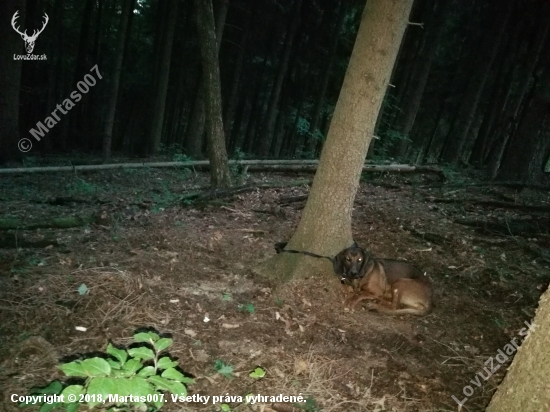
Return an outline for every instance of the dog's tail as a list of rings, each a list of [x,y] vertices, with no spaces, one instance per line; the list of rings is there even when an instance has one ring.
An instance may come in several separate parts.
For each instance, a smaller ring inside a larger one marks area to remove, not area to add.
[[[381,313],[388,315],[404,315],[409,314],[419,316],[425,316],[429,314],[433,309],[432,305],[426,307],[410,308],[405,308],[393,310],[381,307],[377,307],[376,310]]]

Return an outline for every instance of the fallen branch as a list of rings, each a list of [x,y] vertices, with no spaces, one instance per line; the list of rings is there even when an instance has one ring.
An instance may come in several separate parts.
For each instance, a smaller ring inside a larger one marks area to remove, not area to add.
[[[93,171],[113,169],[177,167],[209,169],[209,160],[201,160],[199,161],[172,162],[128,163],[113,164],[58,166],[52,167],[6,168],[0,168],[0,174],[38,173],[57,172]],[[228,165],[249,166],[249,171],[286,171],[315,172],[318,164],[318,160],[230,160]],[[441,169],[431,166],[395,164],[388,165],[365,165],[362,172],[378,172],[382,173],[386,172],[399,173],[435,173],[443,180],[445,180],[445,176]]]
[[[61,172],[86,171],[92,171],[114,169],[156,168],[169,167],[200,167],[209,168],[209,160],[201,160],[199,161],[171,162],[154,162],[130,163],[83,165],[61,166],[39,167],[0,168],[0,174]],[[318,164],[318,160],[229,160],[229,165],[265,165],[296,164]]]

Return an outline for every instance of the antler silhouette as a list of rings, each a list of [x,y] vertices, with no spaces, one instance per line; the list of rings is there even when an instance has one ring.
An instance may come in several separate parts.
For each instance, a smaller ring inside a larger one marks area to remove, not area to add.
[[[42,28],[39,30],[34,30],[32,36],[28,36],[25,29],[24,33],[20,31],[19,27],[16,27],[16,21],[19,16],[17,10],[13,15],[11,23],[14,30],[19,34],[20,34],[25,43],[25,46],[27,53],[31,54],[34,48],[35,42],[38,36],[45,28],[49,20],[48,14],[44,13],[44,20]]]

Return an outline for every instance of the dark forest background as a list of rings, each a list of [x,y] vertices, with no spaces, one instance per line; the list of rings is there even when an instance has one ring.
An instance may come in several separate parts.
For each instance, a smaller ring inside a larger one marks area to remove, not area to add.
[[[3,162],[21,159],[16,143],[22,138],[30,138],[34,146],[29,155],[73,152],[106,154],[106,143],[116,156],[143,157],[161,154],[198,159],[206,157],[205,118],[203,80],[195,2],[187,0],[84,0],[9,0],[0,2],[0,50],[0,133]],[[550,2],[539,0],[416,0],[413,9],[369,152],[369,159],[467,166],[483,169],[491,179],[544,183],[549,178],[544,170],[550,154]],[[213,0],[218,43],[225,142],[230,158],[315,158],[322,148],[355,39],[365,1],[356,0]],[[28,132],[44,119],[76,89],[76,84],[96,65],[103,78],[38,142]],[[9,23],[17,9],[20,16],[17,23],[29,33],[41,27],[46,12],[50,21],[35,42],[34,54],[47,56],[47,61],[14,61],[13,54],[25,54],[24,43]]]

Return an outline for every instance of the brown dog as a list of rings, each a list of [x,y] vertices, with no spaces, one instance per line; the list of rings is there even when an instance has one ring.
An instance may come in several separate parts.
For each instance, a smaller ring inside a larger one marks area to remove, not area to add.
[[[429,278],[415,266],[403,261],[380,259],[372,259],[364,249],[353,246],[340,252],[334,259],[333,263],[335,272],[341,276],[341,282],[352,287],[352,295],[347,299],[346,306],[352,310],[361,300],[373,300],[377,302],[367,304],[369,308],[375,309],[383,313],[394,315],[410,314],[422,316],[429,314],[432,309],[432,287]]]

